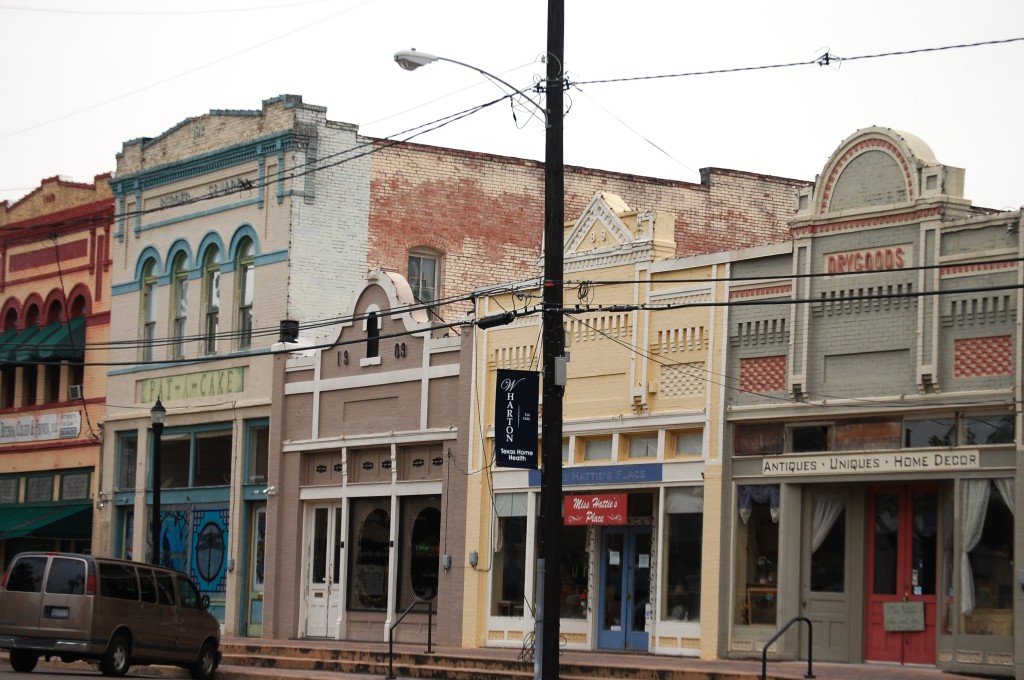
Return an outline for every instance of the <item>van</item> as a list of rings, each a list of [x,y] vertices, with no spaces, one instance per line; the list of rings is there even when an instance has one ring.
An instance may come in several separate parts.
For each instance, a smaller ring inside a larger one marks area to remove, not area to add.
[[[27,552],[16,555],[0,581],[0,648],[9,649],[11,667],[18,672],[32,672],[40,658],[57,658],[66,662],[81,660],[97,662],[104,676],[124,676],[132,665],[165,664],[183,667],[197,680],[211,680],[220,662],[220,623],[208,610],[209,596],[200,597],[198,589],[187,575],[175,570],[142,563],[79,554],[50,552]]]

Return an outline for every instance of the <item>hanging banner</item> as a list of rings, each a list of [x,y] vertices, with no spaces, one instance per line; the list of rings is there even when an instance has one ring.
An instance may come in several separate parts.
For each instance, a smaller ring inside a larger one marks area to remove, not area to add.
[[[623,525],[627,523],[627,494],[592,494],[590,495],[569,495],[564,498],[564,525],[568,526],[583,525]]]
[[[537,372],[498,369],[496,381],[495,416],[495,463],[497,467],[536,469],[538,465],[538,428],[539,376]]]

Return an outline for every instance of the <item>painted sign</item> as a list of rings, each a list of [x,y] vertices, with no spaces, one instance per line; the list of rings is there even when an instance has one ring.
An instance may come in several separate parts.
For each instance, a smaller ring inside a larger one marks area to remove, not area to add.
[[[4,419],[0,420],[0,444],[20,442],[43,441],[61,439],[73,439],[79,437],[81,430],[81,412],[76,411],[57,414],[53,413]]]
[[[137,382],[138,402],[145,404],[155,402],[158,398],[165,402],[177,399],[188,399],[244,392],[244,366],[179,375],[144,379]]]
[[[588,465],[563,468],[562,473],[562,480],[563,486],[617,485],[624,484],[630,485],[662,481],[662,465],[655,463],[645,464],[613,465],[609,466],[594,466]],[[531,487],[539,487],[542,480],[541,471],[535,470],[530,472],[529,483]]]
[[[927,471],[971,470],[980,468],[980,456],[978,450],[956,450],[943,449],[932,451],[845,454],[765,456],[761,465],[763,475],[790,476],[825,474],[917,473]]]
[[[824,255],[824,268],[830,274],[858,272],[885,271],[901,269],[911,264],[912,256],[912,245],[904,244],[853,251],[831,253]]]
[[[587,525],[621,525],[627,523],[627,494],[595,494],[593,495],[569,495],[564,497],[564,525],[568,526]]]
[[[496,386],[494,430],[495,463],[497,467],[536,469],[538,465],[538,454],[537,450],[538,428],[539,376],[537,372],[501,369],[497,371]]]

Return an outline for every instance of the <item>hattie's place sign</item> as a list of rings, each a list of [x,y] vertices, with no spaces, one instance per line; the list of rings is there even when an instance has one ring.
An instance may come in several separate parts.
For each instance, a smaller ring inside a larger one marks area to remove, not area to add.
[[[568,526],[583,525],[622,525],[627,523],[627,494],[596,494],[592,495],[570,495],[565,497],[564,516],[564,525]]]

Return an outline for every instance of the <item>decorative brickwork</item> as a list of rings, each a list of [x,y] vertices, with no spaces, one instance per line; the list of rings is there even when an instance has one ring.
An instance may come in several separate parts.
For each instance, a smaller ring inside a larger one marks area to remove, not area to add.
[[[740,387],[742,391],[759,393],[781,391],[786,390],[786,381],[787,359],[785,355],[740,359]]]
[[[1012,346],[1011,335],[964,339],[955,341],[954,350],[954,378],[967,378],[1011,375],[1012,369]]]
[[[707,382],[706,365],[704,361],[667,366],[663,365],[660,368],[661,396],[668,398],[702,395]]]

